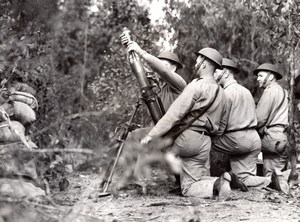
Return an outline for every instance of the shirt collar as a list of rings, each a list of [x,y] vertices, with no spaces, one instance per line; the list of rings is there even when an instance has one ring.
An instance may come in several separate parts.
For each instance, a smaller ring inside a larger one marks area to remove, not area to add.
[[[225,83],[223,89],[224,87],[224,89],[233,84],[237,83],[237,81],[235,80],[230,80]]]
[[[205,80],[209,82],[216,82],[214,78],[215,77],[206,76],[205,77],[201,77],[197,78],[197,82],[199,80]]]
[[[269,83],[271,84],[267,86],[266,89],[271,88],[271,87],[279,85],[278,82],[271,82],[273,83]]]

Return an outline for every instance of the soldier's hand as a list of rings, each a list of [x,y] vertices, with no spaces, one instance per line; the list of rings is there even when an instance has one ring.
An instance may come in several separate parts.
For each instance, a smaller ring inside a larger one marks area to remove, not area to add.
[[[152,137],[148,135],[141,140],[141,144],[148,144],[152,139]]]
[[[127,44],[131,41],[128,35],[127,35],[123,33],[120,35],[121,41],[121,43],[126,46],[127,46]]]
[[[130,41],[127,46],[127,51],[129,52],[134,51],[140,55],[143,55],[141,54],[145,53],[145,51],[141,49],[139,45],[135,42],[134,41]]]

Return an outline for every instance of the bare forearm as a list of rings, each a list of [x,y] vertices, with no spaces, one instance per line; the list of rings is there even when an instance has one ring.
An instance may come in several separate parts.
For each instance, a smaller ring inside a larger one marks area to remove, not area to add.
[[[141,56],[158,75],[169,85],[173,88],[177,90],[181,91],[185,88],[186,84],[186,83],[182,77],[176,73],[171,70],[167,67],[165,65],[161,60],[154,56],[144,51],[145,52],[141,54]]]

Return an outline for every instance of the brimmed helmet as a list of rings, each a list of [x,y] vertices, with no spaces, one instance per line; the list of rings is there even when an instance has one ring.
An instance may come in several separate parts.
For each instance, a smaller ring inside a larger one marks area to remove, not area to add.
[[[240,71],[239,68],[238,68],[236,63],[232,60],[227,58],[223,58],[222,61],[222,65],[225,69],[226,68],[232,69],[234,73],[238,73]]]
[[[271,74],[274,74],[278,80],[282,78],[283,76],[279,71],[278,67],[272,64],[268,63],[265,63],[261,65],[256,68],[253,72],[256,76],[257,75],[259,71],[269,71],[273,73]]]
[[[161,53],[157,56],[160,59],[164,59],[169,60],[177,64],[177,68],[179,69],[183,68],[183,65],[176,54],[172,52],[168,51],[165,51]]]
[[[215,49],[208,47],[202,49],[199,51],[194,53],[198,56],[201,55],[205,57],[210,60],[216,64],[218,69],[223,69],[222,64],[222,57],[220,53]]]

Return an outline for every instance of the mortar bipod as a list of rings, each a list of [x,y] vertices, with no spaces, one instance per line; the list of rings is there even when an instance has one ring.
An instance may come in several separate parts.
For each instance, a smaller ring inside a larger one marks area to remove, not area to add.
[[[107,192],[107,191],[110,184],[111,183],[114,172],[123,149],[124,143],[129,133],[133,130],[132,123],[138,110],[141,105],[142,104],[140,100],[138,100],[135,106],[135,108],[129,120],[125,125],[123,129],[123,131],[116,140],[118,144],[116,149],[113,154],[115,157],[111,159],[109,163],[103,179],[102,180],[100,185],[100,189],[102,189],[102,193],[99,194],[99,197],[103,196],[107,196],[111,194]]]

